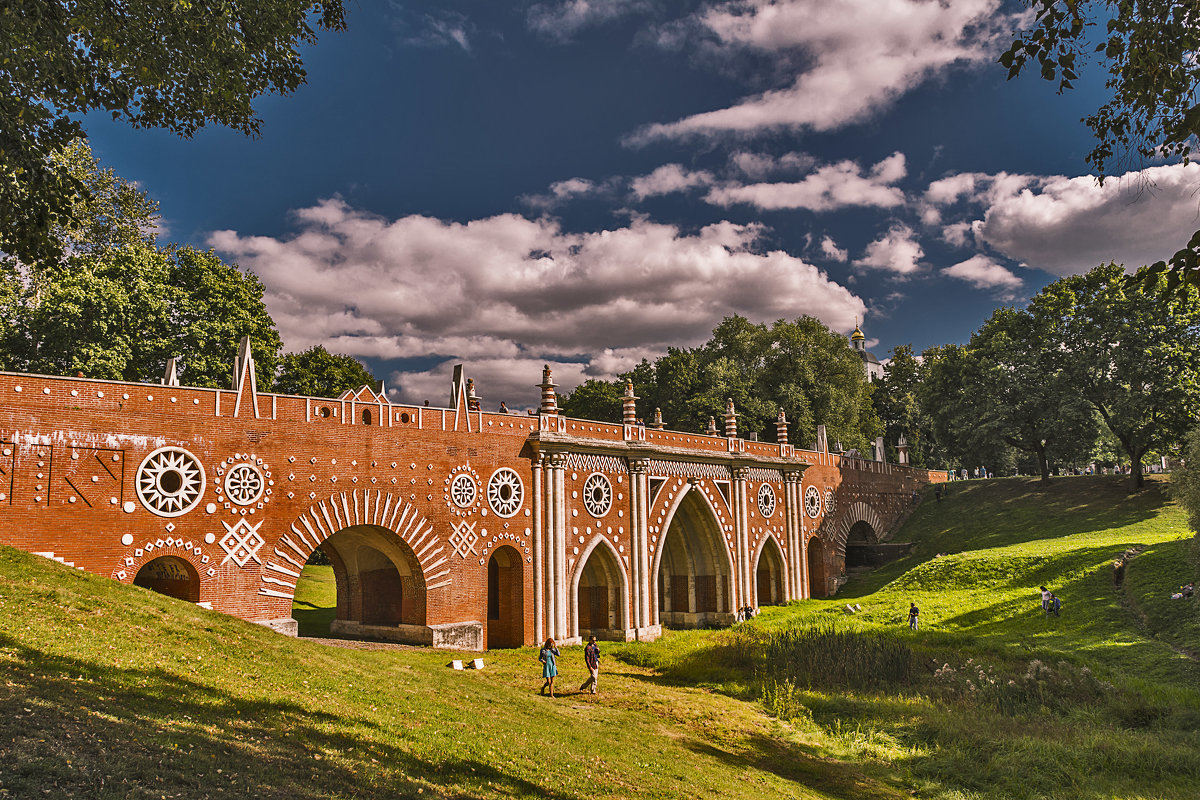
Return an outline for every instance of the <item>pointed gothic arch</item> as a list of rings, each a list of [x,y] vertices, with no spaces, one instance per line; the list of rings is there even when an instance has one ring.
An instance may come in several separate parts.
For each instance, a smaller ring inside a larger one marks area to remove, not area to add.
[[[767,535],[757,551],[754,570],[755,580],[755,606],[760,607],[764,605],[781,605],[788,601],[786,587],[788,586],[786,562],[781,548],[774,536]]]
[[[596,536],[583,551],[573,575],[569,592],[570,631],[585,639],[593,635],[598,639],[625,641],[631,638],[629,619],[629,581],[627,571],[620,555],[610,542],[603,536]]]
[[[715,509],[702,491],[693,491],[693,484],[684,484],[666,516],[652,563],[651,576],[653,609],[656,613],[658,623],[666,626],[686,628],[731,624],[735,618],[733,593],[734,563]]]

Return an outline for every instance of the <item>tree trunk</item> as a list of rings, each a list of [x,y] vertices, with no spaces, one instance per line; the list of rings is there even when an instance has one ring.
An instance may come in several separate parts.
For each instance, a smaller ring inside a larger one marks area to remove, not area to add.
[[[1131,458],[1129,488],[1131,492],[1138,491],[1144,487],[1144,478],[1142,468],[1142,461],[1141,456],[1145,451],[1135,454],[1131,452]]]
[[[1047,486],[1050,482],[1050,475],[1048,461],[1046,454],[1046,447],[1035,450],[1041,474],[1041,483]]]

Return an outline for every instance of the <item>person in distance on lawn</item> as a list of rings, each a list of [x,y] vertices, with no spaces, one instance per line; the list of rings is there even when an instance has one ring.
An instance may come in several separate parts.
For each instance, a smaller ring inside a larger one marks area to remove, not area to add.
[[[539,653],[538,659],[543,665],[543,673],[544,683],[541,690],[543,696],[549,688],[549,697],[554,698],[554,679],[557,675],[556,659],[560,654],[553,638],[548,638]]]
[[[589,677],[580,687],[581,692],[590,688],[592,694],[597,694],[597,685],[600,653],[596,642],[596,638],[593,634],[584,650],[585,665],[589,671]]]
[[[1050,602],[1051,594],[1045,586],[1040,586],[1041,594],[1042,609],[1045,616],[1049,616],[1050,610]]]
[[[909,628],[913,630],[918,630],[919,624],[919,610],[915,603],[910,602],[910,607],[908,617]]]

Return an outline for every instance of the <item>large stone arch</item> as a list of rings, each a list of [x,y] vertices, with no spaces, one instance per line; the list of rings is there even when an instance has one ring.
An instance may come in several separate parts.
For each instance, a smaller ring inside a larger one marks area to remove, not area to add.
[[[258,594],[293,600],[296,582],[308,559],[319,545],[327,553],[334,568],[338,597],[337,617],[330,629],[333,633],[423,644],[439,644],[435,629],[426,624],[427,592],[449,585],[448,559],[428,520],[415,507],[387,491],[357,490],[337,493],[308,507],[270,547],[261,549],[262,572]],[[482,625],[476,624],[477,629],[463,645],[482,647]]]
[[[825,545],[820,536],[812,535],[805,545],[807,566],[808,598],[822,598],[830,595],[828,575],[829,571]]]
[[[586,637],[594,635],[599,639],[627,641],[634,637],[629,622],[629,577],[621,556],[605,536],[595,536],[581,554],[569,588],[569,629],[574,636]],[[609,618],[604,626],[597,625],[598,609],[602,604],[605,610],[600,614]],[[584,588],[592,590],[588,598],[584,598]],[[584,603],[592,603],[591,608],[584,608]]]
[[[485,638],[487,649],[519,647],[525,643],[524,584],[523,560],[519,551],[511,544],[502,544],[492,549],[487,564],[487,601]]]
[[[766,605],[781,605],[787,602],[788,574],[786,560],[783,555],[782,547],[773,535],[767,535],[763,540],[755,555],[753,569],[755,592],[755,607]]]
[[[651,567],[652,607],[658,624],[676,627],[695,627],[730,624],[735,620],[733,583],[736,569],[716,512],[709,498],[690,484],[684,484],[665,517]]]

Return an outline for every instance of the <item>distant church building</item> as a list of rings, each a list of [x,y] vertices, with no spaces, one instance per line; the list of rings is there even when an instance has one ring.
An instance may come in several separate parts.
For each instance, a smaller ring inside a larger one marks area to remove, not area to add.
[[[883,379],[883,366],[875,355],[865,349],[865,336],[857,324],[850,338],[852,347],[862,360],[865,373],[868,381]]]

